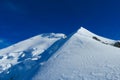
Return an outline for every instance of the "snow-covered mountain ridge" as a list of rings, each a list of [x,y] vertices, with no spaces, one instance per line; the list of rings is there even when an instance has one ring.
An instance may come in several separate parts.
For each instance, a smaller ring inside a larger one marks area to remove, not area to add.
[[[119,66],[120,54],[119,41],[117,41],[105,38],[97,35],[93,33],[82,27],[73,34],[67,37],[63,34],[57,34],[53,33],[49,34],[42,34],[26,40],[19,43],[13,45],[7,48],[0,50],[0,79],[3,80],[120,80],[120,64]]]
[[[120,80],[120,66],[119,62],[120,58],[120,49],[116,47],[109,45],[104,44],[92,38],[92,36],[95,36],[102,41],[112,42],[113,44],[114,40],[107,39],[96,35],[83,28],[82,28],[79,30],[71,36],[69,40],[67,40],[67,41],[43,66],[36,71],[38,71],[34,76],[32,79],[33,80],[47,80],[49,76],[49,80]]]
[[[34,64],[35,66],[35,62],[33,62],[41,58],[42,57],[41,54],[42,53],[45,51],[53,44],[57,41],[61,39],[63,39],[67,37],[63,34],[59,34],[51,33],[49,34],[44,34],[38,35],[29,39],[22,41],[7,48],[0,50],[0,70],[1,76],[0,74],[0,79],[2,79],[6,80],[13,75],[17,73],[19,73],[19,69],[17,69],[19,67],[24,69],[22,70],[27,70],[27,67],[29,71],[30,67],[31,69]],[[17,70],[13,71],[12,67],[15,67],[13,68]],[[19,75],[22,74],[21,72]],[[22,62],[22,66],[21,64]],[[16,80],[18,80],[17,78]],[[5,77],[6,76],[8,77]]]

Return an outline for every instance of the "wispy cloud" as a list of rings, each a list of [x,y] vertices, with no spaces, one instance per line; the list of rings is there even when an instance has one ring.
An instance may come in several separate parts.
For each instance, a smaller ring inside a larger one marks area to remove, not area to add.
[[[0,38],[0,49],[4,48],[10,45],[12,44],[8,41],[4,39]]]
[[[12,1],[5,0],[3,4],[3,6],[6,10],[19,13],[26,13],[26,11],[24,7],[23,8],[24,5],[17,3],[16,3]]]
[[[5,4],[6,8],[7,8],[14,11],[19,11],[19,9],[16,5],[11,2],[6,2]]]

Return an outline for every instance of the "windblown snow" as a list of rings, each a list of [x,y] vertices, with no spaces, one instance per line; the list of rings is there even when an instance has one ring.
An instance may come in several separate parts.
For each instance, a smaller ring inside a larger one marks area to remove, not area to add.
[[[80,29],[73,34],[67,37],[63,34],[57,34],[53,33],[49,34],[42,34],[29,39],[13,45],[7,48],[0,50],[0,80],[120,80],[120,45],[119,41],[108,39],[97,35],[93,33],[82,27]]]

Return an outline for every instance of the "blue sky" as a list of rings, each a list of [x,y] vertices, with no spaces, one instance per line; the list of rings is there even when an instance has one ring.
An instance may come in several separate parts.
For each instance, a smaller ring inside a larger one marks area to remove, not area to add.
[[[15,43],[33,36],[43,33],[57,32],[61,33],[70,34],[78,29],[79,29],[80,26],[82,26],[95,33],[99,35],[113,39],[120,39],[120,1],[118,0],[0,0],[0,38],[1,38],[10,42]]]

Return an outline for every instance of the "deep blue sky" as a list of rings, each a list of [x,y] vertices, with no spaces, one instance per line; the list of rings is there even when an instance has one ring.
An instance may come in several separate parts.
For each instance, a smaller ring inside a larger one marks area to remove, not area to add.
[[[59,32],[67,34],[70,34],[75,31],[81,26],[82,26],[95,33],[102,36],[114,39],[120,39],[120,0],[0,0],[0,38],[2,38],[12,42],[18,42],[20,41],[36,35],[39,34],[43,33],[56,32],[56,33]]]

